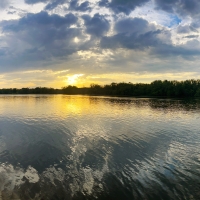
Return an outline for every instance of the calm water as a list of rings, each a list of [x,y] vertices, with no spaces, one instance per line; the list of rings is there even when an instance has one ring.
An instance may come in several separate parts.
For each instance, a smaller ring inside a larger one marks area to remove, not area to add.
[[[0,199],[42,200],[99,199],[107,200],[160,199],[200,199],[200,100],[141,99],[76,96],[44,96],[31,95],[27,96],[0,96]]]

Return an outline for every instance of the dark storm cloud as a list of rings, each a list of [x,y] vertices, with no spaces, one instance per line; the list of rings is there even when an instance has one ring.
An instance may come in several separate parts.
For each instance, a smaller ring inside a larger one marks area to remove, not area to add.
[[[0,58],[1,64],[14,66],[31,61],[44,61],[46,60],[51,61],[52,58],[60,57],[66,57],[76,51],[78,47],[73,42],[74,37],[81,37],[81,31],[77,28],[71,28],[69,27],[77,22],[77,17],[72,14],[68,14],[63,17],[55,14],[51,15],[45,12],[41,12],[36,14],[28,14],[24,17],[18,20],[8,21],[1,22],[2,30],[5,35],[3,39],[4,39],[8,46],[8,47],[0,49],[2,52]]]
[[[182,15],[190,15],[192,16],[199,15],[200,3],[200,1],[198,0],[155,0],[155,2],[157,6],[158,9],[161,9],[168,12],[175,12]]]
[[[91,10],[90,3],[87,1],[84,2],[80,4],[79,5],[78,0],[72,0],[69,5],[69,10],[74,10],[84,12],[86,11],[90,11]]]
[[[84,19],[84,23],[86,28],[86,32],[91,35],[96,37],[100,37],[109,31],[110,27],[109,21],[102,15],[96,14],[92,17],[91,17],[88,15],[83,15],[82,18]]]
[[[131,11],[133,11],[137,6],[141,6],[145,3],[149,1],[150,0],[113,0],[110,2],[107,0],[102,0],[99,2],[99,6],[106,7],[110,8],[110,9],[116,13],[120,13],[121,12],[127,14],[127,15],[131,13]]]

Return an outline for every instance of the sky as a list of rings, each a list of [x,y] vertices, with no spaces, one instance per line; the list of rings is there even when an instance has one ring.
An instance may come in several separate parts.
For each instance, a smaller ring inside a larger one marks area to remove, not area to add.
[[[200,40],[199,36],[200,26],[200,0],[0,0],[0,88],[43,87],[49,87],[60,88],[69,85],[75,85],[79,87],[89,86],[91,84],[108,84],[112,82],[126,82],[139,83],[137,82],[149,83],[155,80],[175,80],[200,79]]]

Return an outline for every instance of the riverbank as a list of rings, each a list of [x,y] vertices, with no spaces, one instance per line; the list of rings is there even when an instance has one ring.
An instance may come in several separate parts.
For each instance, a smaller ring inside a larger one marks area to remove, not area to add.
[[[23,88],[19,89],[15,88],[8,88],[0,89],[0,94],[58,94],[79,95],[83,95],[110,96],[114,96],[121,97],[119,96],[132,97],[147,97],[172,98],[195,97],[200,97],[200,80],[195,80],[191,80],[181,81],[170,81],[164,80],[166,81],[157,80],[149,84],[143,83],[135,83],[137,84],[129,83],[110,83],[112,84],[102,86],[97,84],[91,84],[90,87],[85,87],[79,88],[75,86],[68,86],[61,89],[57,89],[44,87],[28,88]]]

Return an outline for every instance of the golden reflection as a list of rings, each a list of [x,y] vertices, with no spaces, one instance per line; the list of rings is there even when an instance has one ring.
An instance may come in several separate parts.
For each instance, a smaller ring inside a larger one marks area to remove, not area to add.
[[[158,108],[154,105],[160,104],[154,100],[148,99],[122,98],[106,97],[93,97],[77,95],[72,96],[68,95],[24,95],[14,96],[10,96],[0,96],[0,118],[11,118],[29,124],[44,123],[55,123],[59,121],[63,122],[67,128],[74,131],[78,136],[82,136],[86,135],[90,137],[95,137],[99,138],[102,137],[106,139],[113,136],[112,134],[114,130],[115,136],[113,137],[120,137],[124,131],[129,138],[133,138],[132,137],[147,141],[149,137],[149,130],[158,127],[170,124],[181,119],[189,124],[194,123],[190,121],[191,115],[183,115],[183,110],[177,111],[175,106],[172,110],[167,108]],[[159,130],[154,133],[155,136],[160,133]],[[140,132],[147,133],[141,136]],[[176,115],[174,114],[174,110],[176,111]]]
[[[17,117],[25,120],[33,118],[44,120],[47,119],[55,118],[56,120],[61,119],[71,118],[71,116],[79,118],[89,119],[91,121],[87,124],[96,124],[96,120],[99,120],[98,124],[104,117],[108,118],[117,122],[124,119],[128,122],[136,121],[140,118],[148,121],[150,119],[159,123],[166,120],[171,120],[174,114],[173,110],[169,109],[158,108],[155,106],[157,104],[155,100],[153,102],[148,99],[120,98],[100,97],[93,97],[77,95],[72,96],[68,95],[31,95],[5,96],[1,95],[0,98],[0,116],[8,116],[13,118]],[[176,117],[183,118],[183,111],[176,110]],[[188,118],[184,114],[184,119]]]

